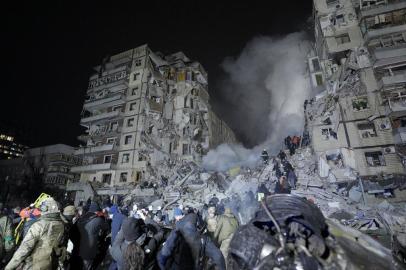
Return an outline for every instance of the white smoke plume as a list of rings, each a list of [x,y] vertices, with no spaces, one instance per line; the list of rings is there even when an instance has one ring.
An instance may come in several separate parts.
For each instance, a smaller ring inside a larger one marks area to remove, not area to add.
[[[210,151],[203,161],[203,166],[209,169],[225,170],[237,165],[251,165],[256,156],[257,161],[261,150],[263,147],[274,153],[283,147],[283,140],[286,136],[295,134],[301,135],[303,131],[304,120],[303,109],[303,102],[312,94],[306,66],[306,57],[310,47],[303,32],[289,34],[284,37],[275,38],[269,37],[258,37],[249,42],[237,59],[227,58],[222,65],[227,77],[220,88],[221,94],[227,97],[228,109],[233,111],[233,116],[229,118],[230,126],[247,140],[249,145],[257,145],[250,150],[237,146],[238,151],[229,151],[235,147],[221,145],[217,149]],[[228,114],[224,110],[221,115]]]

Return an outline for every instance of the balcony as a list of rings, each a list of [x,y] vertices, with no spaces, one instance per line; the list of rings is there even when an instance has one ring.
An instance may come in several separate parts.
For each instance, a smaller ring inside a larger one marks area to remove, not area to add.
[[[406,71],[404,71],[402,72],[393,74],[393,76],[386,76],[382,77],[381,82],[382,86],[386,86],[398,84],[406,83]]]
[[[110,151],[114,149],[114,144],[104,144],[106,145],[93,146],[83,147],[76,150],[75,150],[74,154],[77,155],[81,155],[94,153],[101,152]]]
[[[393,99],[388,98],[388,105],[385,106],[385,112],[387,116],[392,116],[396,117],[406,115],[406,97],[403,98]]]
[[[366,17],[374,16],[380,14],[387,13],[392,11],[406,8],[406,3],[402,0],[388,0],[384,1],[380,1],[383,3],[379,5],[374,5],[366,6],[362,7],[360,16],[361,18]]]
[[[99,138],[107,136],[114,136],[122,132],[122,127],[120,126],[115,129],[113,129],[101,128],[97,130],[90,134],[83,134],[77,137],[80,141],[87,143],[87,140],[91,138]],[[85,131],[88,132],[90,131]]]
[[[368,41],[375,38],[379,38],[379,37],[393,34],[406,31],[406,24],[405,26],[406,21],[402,21],[395,25],[389,25],[385,27],[374,29],[370,29],[366,30],[365,35],[365,40]]]
[[[109,112],[101,113],[99,114],[87,117],[81,119],[80,123],[83,124],[84,124],[97,121],[104,119],[107,119],[117,117],[121,115],[121,111],[113,111]]]
[[[71,167],[71,172],[75,173],[86,172],[92,172],[97,171],[114,169],[115,165],[116,164],[110,163],[102,163],[98,164],[90,164],[86,165],[78,166]]]
[[[395,144],[405,144],[406,142],[406,127],[401,127],[397,128],[394,128],[393,131],[393,135]]]
[[[88,109],[90,108],[94,109],[100,107],[110,107],[120,105],[124,103],[125,103],[126,94],[122,93],[118,92],[119,93],[114,93],[103,97],[101,98],[90,100],[85,102],[84,107],[84,109]]]

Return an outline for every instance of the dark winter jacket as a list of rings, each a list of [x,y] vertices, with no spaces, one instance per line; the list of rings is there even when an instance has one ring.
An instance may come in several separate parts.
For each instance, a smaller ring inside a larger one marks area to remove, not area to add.
[[[176,224],[176,228],[171,232],[163,247],[157,257],[159,267],[163,270],[181,270],[183,269],[194,270],[202,269],[199,264],[199,260],[204,257],[204,262],[208,260],[220,270],[225,270],[225,262],[221,252],[208,237],[200,235],[196,227],[197,219],[197,215],[192,213],[186,216]],[[189,264],[185,261],[189,258],[184,255],[188,250],[191,254],[192,263]]]
[[[144,269],[149,269],[155,258],[157,250],[159,246],[163,239],[164,234],[161,228],[152,220],[146,217],[145,223],[146,225],[144,229],[145,230],[144,234],[139,237],[136,241],[142,248],[145,254]],[[116,261],[118,270],[124,269],[124,255],[127,248],[130,242],[126,241],[122,230],[120,230],[115,239],[110,250],[110,253],[113,259]],[[154,228],[151,230],[147,228],[150,226]]]
[[[115,238],[118,233],[120,230],[123,222],[126,217],[120,212],[119,211],[117,206],[115,205],[113,205],[110,210],[110,212],[113,216],[111,226],[111,242],[114,243]]]
[[[86,260],[90,260],[95,259],[97,255],[101,252],[105,243],[105,238],[108,233],[109,227],[108,223],[104,218],[99,216],[91,212],[89,212],[84,215],[77,221],[75,225],[77,226],[80,240],[79,241],[79,254],[82,259]]]

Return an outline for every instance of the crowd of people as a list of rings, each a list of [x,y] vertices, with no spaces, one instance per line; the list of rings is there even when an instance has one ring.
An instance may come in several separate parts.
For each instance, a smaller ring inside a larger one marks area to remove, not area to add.
[[[121,202],[116,204],[96,198],[81,203],[76,207],[72,204],[62,205],[49,195],[42,193],[36,202],[25,208],[16,207],[11,210],[0,203],[0,269],[12,270],[17,269],[105,269],[114,270],[169,269],[173,270],[190,269],[214,269],[225,270],[230,243],[234,234],[239,227],[239,221],[233,213],[239,212],[237,207],[229,208],[225,206],[227,201],[221,201],[214,195],[202,209],[179,205],[170,210],[144,205],[138,205],[134,202]],[[265,165],[272,161],[275,176],[278,178],[273,193],[264,185],[258,188],[258,202],[272,193],[279,194],[290,193],[296,186],[297,178],[293,167],[289,162],[286,154],[282,149],[276,157],[271,158],[265,148],[261,155]],[[291,156],[300,145],[300,136],[288,137],[284,140]],[[256,201],[255,194],[247,197],[249,201]]]
[[[11,210],[0,204],[0,269],[10,270],[15,269],[116,269],[226,269],[225,259],[230,241],[239,224],[231,209],[222,206],[217,197],[213,196],[209,203],[199,210],[189,207],[180,205],[169,211],[147,207],[140,210],[136,204],[125,204],[121,205],[89,200],[78,207],[71,205],[62,206],[49,195],[41,200],[23,209],[17,207]]]

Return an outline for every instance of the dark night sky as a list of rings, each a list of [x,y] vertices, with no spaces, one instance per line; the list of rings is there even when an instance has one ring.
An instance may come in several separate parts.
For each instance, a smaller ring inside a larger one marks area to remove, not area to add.
[[[244,1],[240,4],[233,2],[217,1],[212,4],[206,1],[144,1],[149,3],[112,1],[108,3],[103,1],[54,1],[46,4],[41,1],[32,1],[28,4],[17,3],[7,9],[3,8],[4,32],[2,36],[3,55],[6,59],[2,66],[1,116],[0,122],[10,123],[18,129],[24,130],[24,135],[31,146],[37,146],[58,143],[78,145],[76,137],[82,133],[79,123],[83,100],[89,77],[92,73],[92,67],[99,64],[105,55],[112,55],[148,43],[152,50],[170,53],[182,50],[190,58],[203,64],[209,74],[209,86],[214,108],[221,105],[225,97],[216,92],[216,86],[223,75],[220,65],[225,57],[237,57],[248,41],[259,35],[281,35],[301,30],[311,14],[312,0],[280,1]]]

